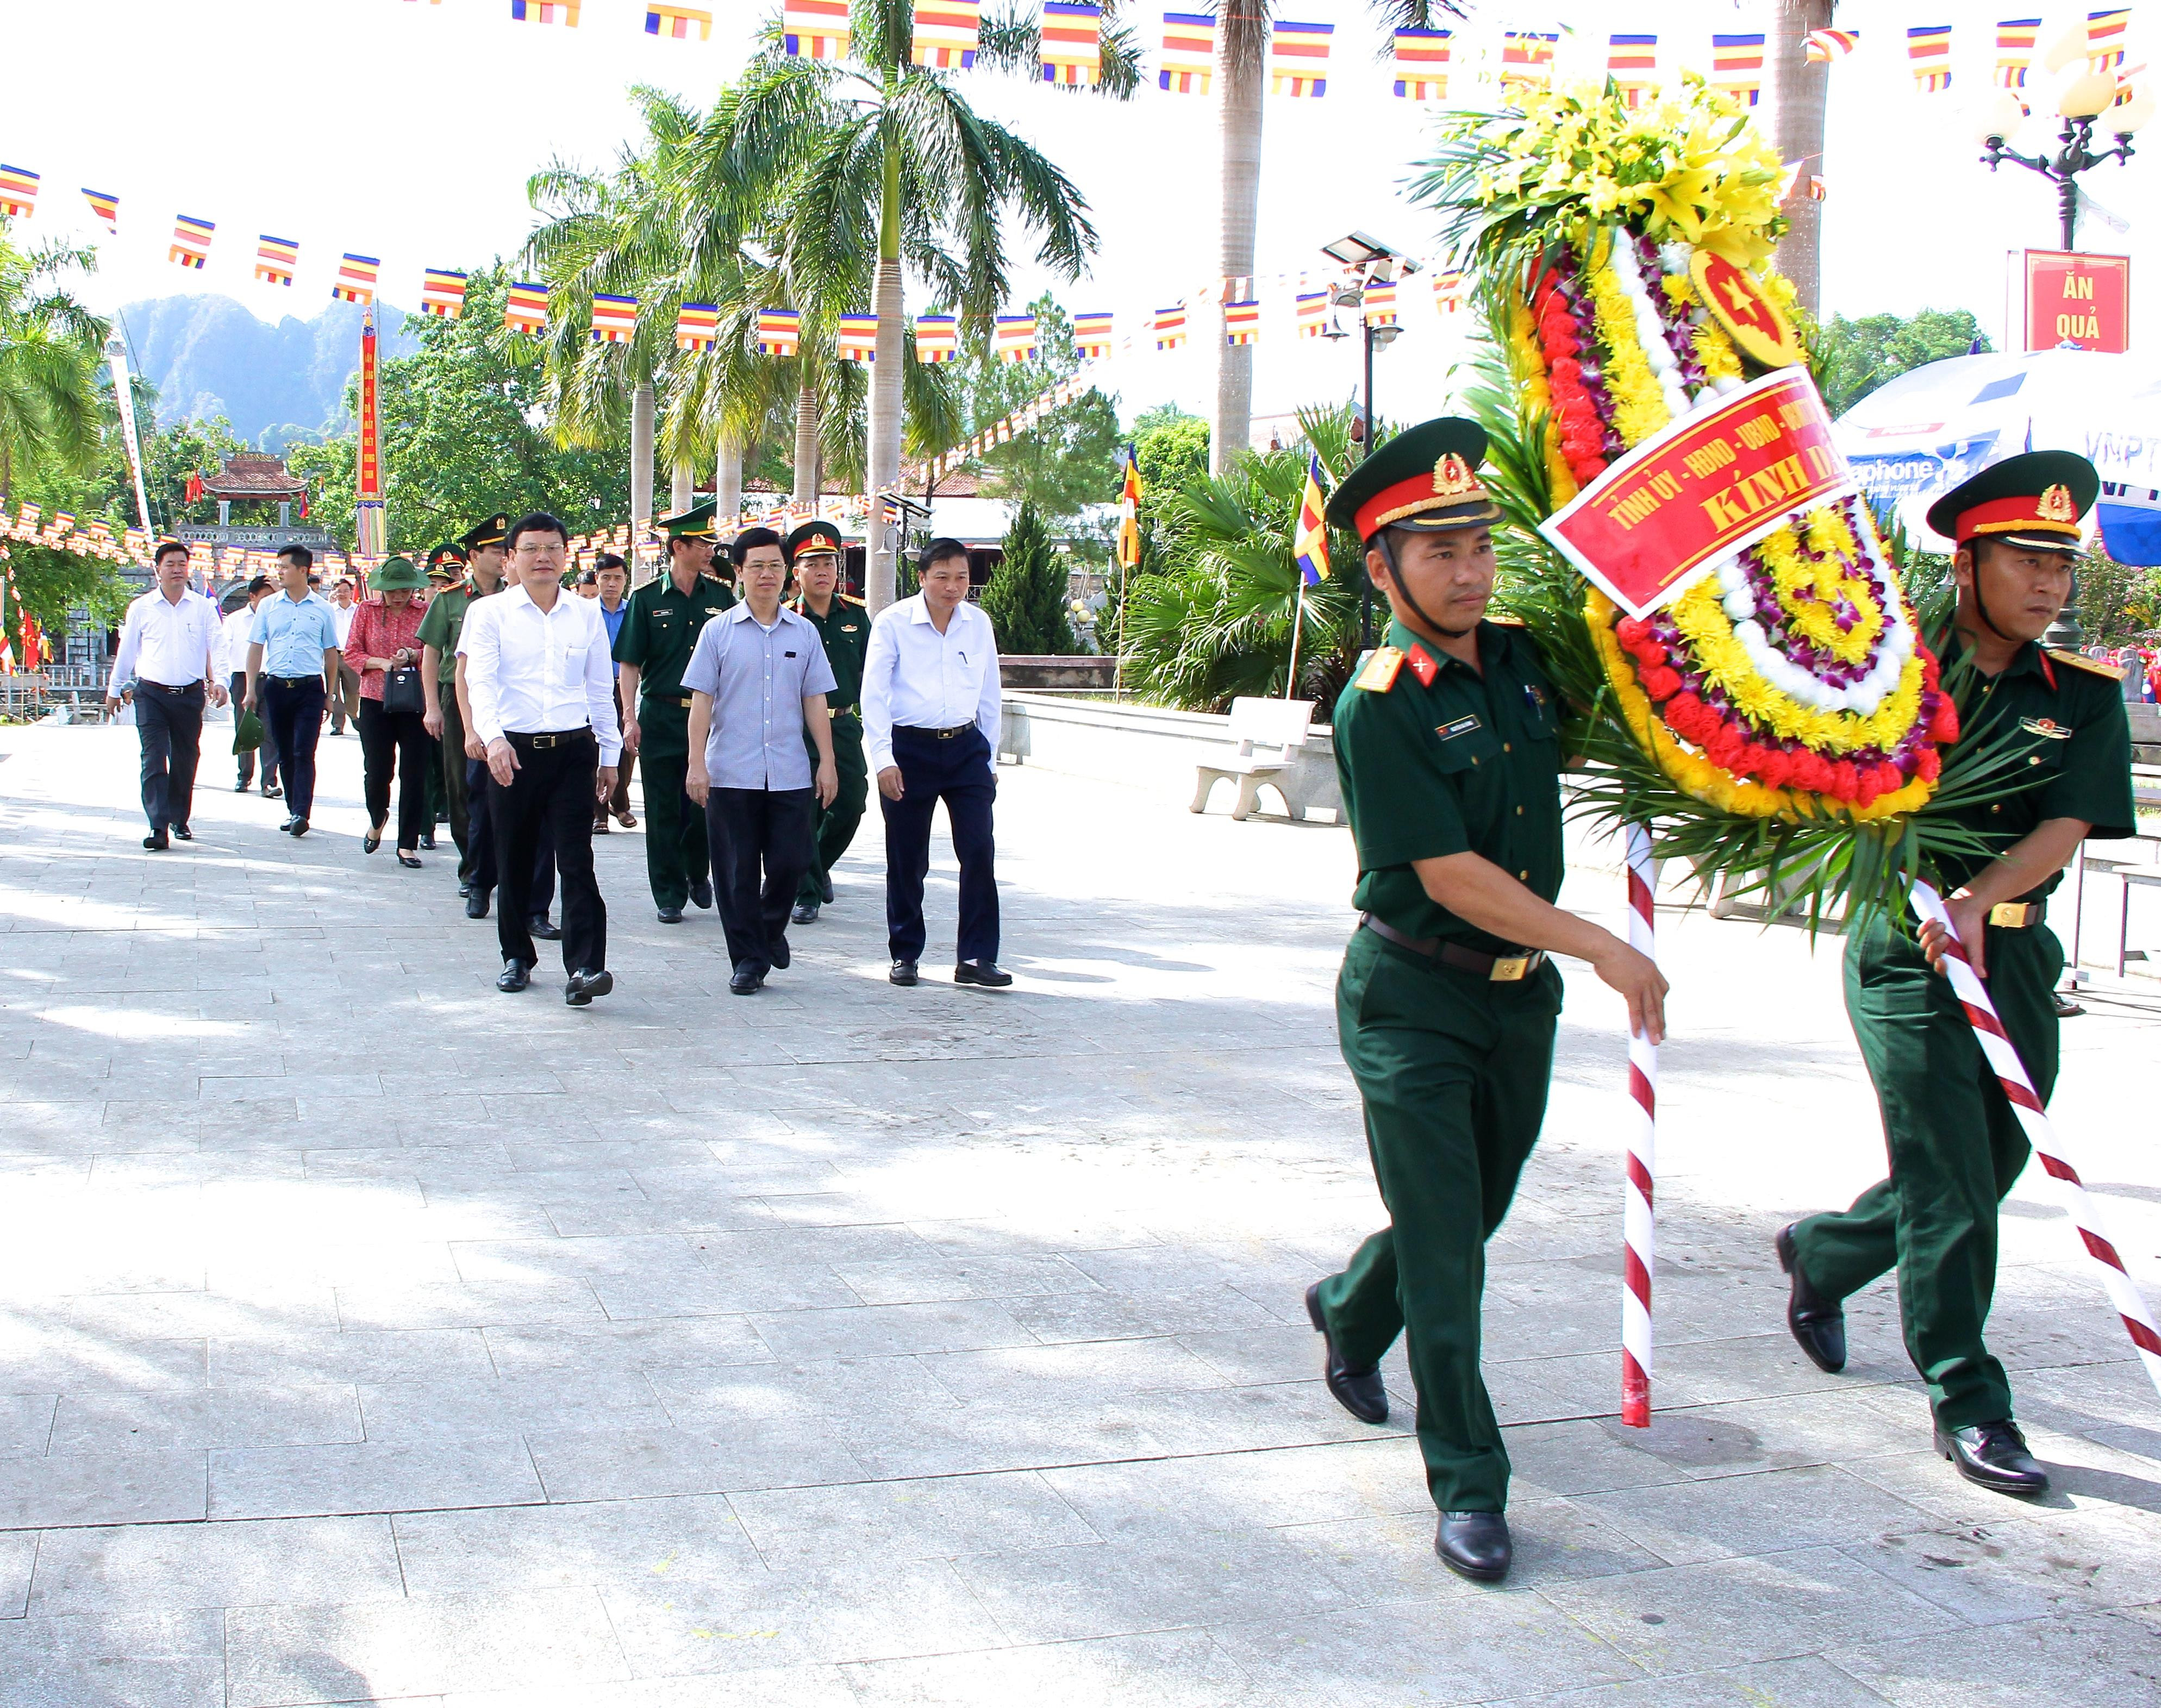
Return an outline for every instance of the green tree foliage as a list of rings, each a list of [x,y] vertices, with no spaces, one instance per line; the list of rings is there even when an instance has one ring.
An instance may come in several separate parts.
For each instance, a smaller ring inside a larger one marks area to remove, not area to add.
[[[980,461],[985,494],[1031,504],[1044,522],[1054,523],[1077,518],[1088,508],[1114,502],[1118,490],[1121,443],[1115,409],[1100,391],[1091,390],[1046,414],[1032,428],[987,451]],[[981,431],[1034,400],[1079,368],[1072,349],[1070,320],[1047,294],[1029,306],[1038,320],[1039,357],[1023,363],[1001,362],[980,351],[965,370],[969,431]],[[1091,556],[1101,559],[1102,546],[1091,540]]]
[[[1992,348],[1975,316],[1970,311],[1925,310],[1909,318],[1885,313],[1851,320],[1838,315],[1818,328],[1813,344],[1813,367],[1820,391],[1834,415],[1841,414],[1890,379],[1931,362],[1969,353],[1976,342],[1984,352]]]
[[[25,250],[7,236],[8,221],[0,221],[0,500],[10,497],[17,487],[41,476],[56,477],[90,472],[99,458],[106,412],[101,404],[99,367],[109,323],[86,310],[65,283],[71,273],[95,270],[95,251],[50,242]]]
[[[981,595],[982,607],[992,621],[1002,652],[1023,654],[1072,654],[1079,650],[1067,612],[1068,574],[1065,560],[1055,549],[1049,530],[1033,502],[1023,499],[1001,544],[1004,558]]]
[[[2090,643],[2118,646],[2145,639],[2161,628],[2161,568],[2122,565],[2097,550],[2083,554],[2077,562],[2075,607],[2079,621]]]

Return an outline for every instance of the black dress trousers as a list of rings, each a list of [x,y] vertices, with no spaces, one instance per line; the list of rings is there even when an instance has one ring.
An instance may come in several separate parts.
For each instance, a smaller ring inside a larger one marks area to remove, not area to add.
[[[981,730],[970,727],[951,737],[897,725],[893,732],[893,758],[902,773],[903,799],[897,802],[880,795],[887,844],[887,903],[890,955],[894,960],[919,961],[927,943],[923,900],[935,810],[940,801],[945,803],[959,871],[956,960],[995,961],[1000,945],[1000,914],[994,868],[993,805],[997,787],[992,751]]]
[[[206,693],[201,682],[174,688],[138,680],[133,702],[141,754],[141,801],[153,833],[189,825]]]
[[[488,808],[499,883],[497,921],[502,955],[532,966],[538,958],[528,924],[535,909],[533,880],[544,829],[551,833],[562,891],[561,943],[565,971],[600,971],[607,967],[607,914],[594,875],[591,817],[598,763],[598,743],[590,731],[536,738],[531,735],[506,732],[519,767],[507,786],[488,777]]]
[[[717,899],[732,966],[749,962],[763,969],[773,966],[772,946],[784,939],[788,917],[805,872],[815,857],[815,793],[810,789],[778,790],[713,788],[709,793],[706,810]]]

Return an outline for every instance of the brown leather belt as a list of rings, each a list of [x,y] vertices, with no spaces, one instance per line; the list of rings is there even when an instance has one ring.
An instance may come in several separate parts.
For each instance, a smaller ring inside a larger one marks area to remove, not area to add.
[[[1445,965],[1480,975],[1492,982],[1518,982],[1529,976],[1545,961],[1545,951],[1532,950],[1512,956],[1495,956],[1472,950],[1444,939],[1410,937],[1367,912],[1360,914],[1360,924],[1389,943]]]
[[[1998,928],[2017,930],[2031,928],[2044,924],[2047,907],[2044,901],[1997,903],[1992,908],[1987,918],[1987,924]]]

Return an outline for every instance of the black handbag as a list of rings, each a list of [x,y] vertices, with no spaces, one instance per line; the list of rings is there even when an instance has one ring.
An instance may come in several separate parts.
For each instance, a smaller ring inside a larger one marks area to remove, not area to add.
[[[384,676],[383,702],[384,712],[390,715],[406,714],[419,716],[425,713],[425,697],[419,667],[409,665],[388,669]]]

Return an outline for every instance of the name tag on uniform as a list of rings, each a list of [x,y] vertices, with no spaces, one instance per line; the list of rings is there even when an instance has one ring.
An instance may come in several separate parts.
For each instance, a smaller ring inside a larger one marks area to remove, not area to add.
[[[2022,718],[2019,722],[2023,729],[2033,734],[2054,740],[2068,740],[2074,732],[2070,728],[2059,724],[2051,719]]]
[[[709,616],[718,616],[723,613],[721,607],[709,607],[704,608]]]
[[[1483,726],[1480,719],[1476,714],[1468,714],[1446,725],[1436,726],[1436,733],[1444,742],[1474,732]]]

